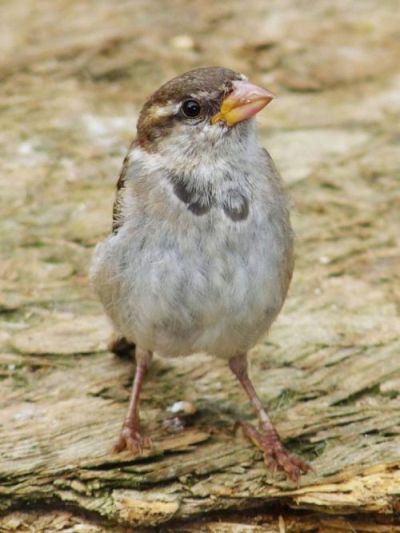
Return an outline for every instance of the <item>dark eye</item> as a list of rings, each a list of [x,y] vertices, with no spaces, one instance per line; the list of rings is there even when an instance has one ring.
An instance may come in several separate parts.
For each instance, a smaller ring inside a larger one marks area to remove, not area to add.
[[[201,108],[200,104],[195,100],[191,99],[184,101],[182,105],[182,110],[185,116],[192,118],[196,117],[200,114]]]

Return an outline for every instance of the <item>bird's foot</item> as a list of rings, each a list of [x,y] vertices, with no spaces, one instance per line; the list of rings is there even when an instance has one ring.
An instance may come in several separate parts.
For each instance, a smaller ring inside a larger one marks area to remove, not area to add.
[[[251,424],[242,421],[238,423],[242,429],[245,436],[250,439],[253,443],[263,451],[264,455],[264,461],[267,467],[274,475],[279,467],[283,469],[289,479],[298,485],[300,480],[301,474],[305,474],[310,471],[312,471],[312,467],[300,458],[295,455],[288,452],[283,445],[277,433],[269,428],[264,428],[260,431],[256,430]]]
[[[116,444],[114,445],[113,450],[114,453],[118,453],[124,450],[130,451],[132,453],[136,455],[141,455],[145,449],[151,449],[152,443],[150,438],[142,434],[138,423],[134,423],[129,421],[125,421],[121,430],[120,435]]]

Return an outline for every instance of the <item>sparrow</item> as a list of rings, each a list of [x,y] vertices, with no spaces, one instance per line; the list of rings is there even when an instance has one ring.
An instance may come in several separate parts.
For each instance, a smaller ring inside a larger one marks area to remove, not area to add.
[[[244,75],[223,67],[208,67],[189,71],[165,83],[144,104],[137,121],[137,136],[126,155],[118,182],[113,212],[112,233],[96,247],[91,266],[91,281],[114,328],[109,350],[120,355],[135,353],[136,367],[128,412],[114,451],[128,450],[136,454],[151,445],[150,439],[142,433],[139,416],[140,391],[154,352],[162,356],[182,356],[202,352],[224,359],[241,384],[259,419],[259,429],[246,422],[240,423],[244,433],[263,451],[265,464],[273,472],[280,468],[295,482],[312,468],[306,462],[286,450],[258,396],[248,374],[247,353],[266,333],[282,308],[293,272],[293,236],[289,217],[288,200],[283,188],[282,181],[270,156],[257,139],[255,117],[274,97],[271,92],[249,82]]]

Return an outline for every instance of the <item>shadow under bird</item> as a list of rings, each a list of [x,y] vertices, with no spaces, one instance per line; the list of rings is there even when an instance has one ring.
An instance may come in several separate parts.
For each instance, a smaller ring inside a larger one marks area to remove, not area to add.
[[[93,285],[115,329],[110,348],[114,353],[135,352],[137,364],[128,412],[114,449],[117,453],[125,449],[137,454],[151,445],[150,439],[142,434],[139,418],[139,398],[144,377],[155,352],[166,357],[205,352],[225,360],[245,391],[259,418],[259,429],[246,422],[240,423],[246,436],[262,449],[267,467],[272,471],[280,468],[295,482],[311,468],[306,462],[286,450],[259,399],[247,372],[247,352],[265,335],[284,303],[293,272],[293,239],[286,197],[280,177],[269,154],[258,142],[254,117],[274,98],[270,92],[249,82],[244,75],[219,66],[192,70],[165,83],[144,104],[137,123],[137,137],[129,148],[118,183],[114,206],[112,234],[95,249],[91,270]]]

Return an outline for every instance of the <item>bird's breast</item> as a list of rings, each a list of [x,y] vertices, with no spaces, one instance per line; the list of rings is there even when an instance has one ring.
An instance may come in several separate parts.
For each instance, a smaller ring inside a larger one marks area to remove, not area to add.
[[[224,203],[212,205],[207,213],[199,214],[188,208],[194,200],[180,190],[175,217],[171,220],[165,219],[161,222],[153,216],[132,217],[120,229],[117,235],[110,238],[99,252],[98,264],[107,265],[107,275],[93,276],[100,296],[112,319],[122,333],[146,348],[173,355],[205,351],[228,358],[232,350],[248,350],[269,326],[281,307],[284,297],[281,280],[282,270],[285,260],[285,245],[279,242],[281,232],[278,219],[271,219],[260,204],[251,203],[243,193],[235,193]]]

